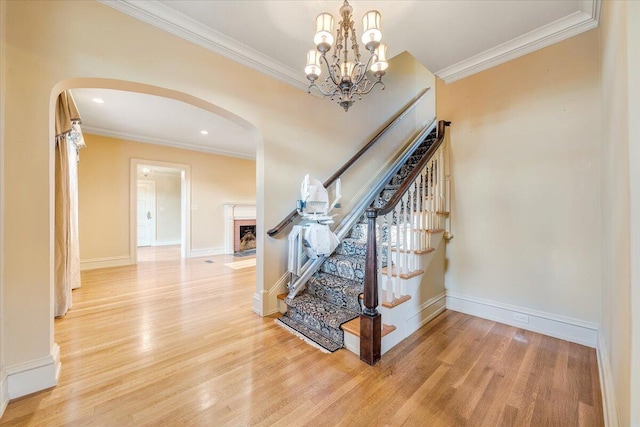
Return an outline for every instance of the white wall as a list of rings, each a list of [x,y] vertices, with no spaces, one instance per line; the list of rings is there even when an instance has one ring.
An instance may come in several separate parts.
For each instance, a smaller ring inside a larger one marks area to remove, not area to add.
[[[638,210],[640,201],[639,149],[640,141],[638,126],[640,98],[638,82],[640,78],[640,69],[638,61],[640,9],[635,2],[605,2],[602,9],[601,57],[603,141],[601,153],[602,163],[602,184],[601,203],[603,207],[602,232],[603,247],[602,302],[601,348],[610,366],[605,367],[609,376],[604,379],[612,401],[614,397],[621,426],[640,426],[640,415],[638,408],[640,400],[640,337],[638,333],[640,322],[640,279],[638,275],[640,264],[638,248],[640,242]]]
[[[156,234],[155,245],[179,244],[180,240],[180,229],[181,186],[181,179],[179,174],[169,175],[155,174],[146,178],[155,181],[156,185]],[[255,177],[255,167],[250,175],[250,177]],[[256,187],[251,187],[254,191]]]
[[[447,247],[448,267],[446,278],[447,290],[461,295],[541,312],[592,328],[594,334],[600,319],[601,270],[600,143],[601,138],[599,62],[597,52],[598,32],[591,31],[448,85],[438,84],[438,117],[451,121],[450,138],[452,173],[452,222],[454,238]]]

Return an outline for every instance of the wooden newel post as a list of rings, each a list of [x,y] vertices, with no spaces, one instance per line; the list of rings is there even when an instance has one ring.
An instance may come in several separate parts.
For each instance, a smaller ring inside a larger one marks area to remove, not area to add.
[[[360,317],[360,359],[370,365],[374,365],[381,357],[381,316],[377,309],[378,304],[377,263],[376,234],[376,227],[377,209],[369,208],[366,213],[368,223],[366,260],[364,282],[364,306],[363,311]]]

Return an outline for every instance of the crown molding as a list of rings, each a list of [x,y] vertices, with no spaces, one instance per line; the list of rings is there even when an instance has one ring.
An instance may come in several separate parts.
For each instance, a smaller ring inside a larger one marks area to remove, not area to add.
[[[297,88],[308,91],[308,82],[302,78],[302,74],[248,46],[233,39],[194,20],[158,2],[129,0],[97,0],[101,3],[188,41],[204,48]]]
[[[453,82],[535,51],[597,27],[599,22],[601,5],[601,0],[582,0],[580,10],[559,19],[474,56],[435,72],[435,75],[442,79],[447,83]]]
[[[255,160],[257,156],[238,152],[217,149],[212,147],[207,147],[183,142],[150,137],[137,134],[116,131],[102,128],[82,126],[83,133],[92,134],[131,141],[136,142],[147,143],[176,148],[230,157],[240,158],[244,159]]]

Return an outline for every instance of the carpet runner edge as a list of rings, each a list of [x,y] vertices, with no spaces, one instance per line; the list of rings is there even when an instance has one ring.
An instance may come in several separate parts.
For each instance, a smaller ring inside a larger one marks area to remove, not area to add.
[[[296,336],[310,345],[325,353],[332,353],[342,348],[344,344],[333,341],[302,324],[286,316],[283,316],[275,319],[275,323],[279,326]]]

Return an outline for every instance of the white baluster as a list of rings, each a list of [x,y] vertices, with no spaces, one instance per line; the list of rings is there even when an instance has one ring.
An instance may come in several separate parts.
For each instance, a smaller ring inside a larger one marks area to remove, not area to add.
[[[422,171],[422,202],[421,206],[420,237],[420,249],[424,249],[426,244],[425,232],[427,219],[427,182],[427,166],[425,166]]]
[[[379,278],[382,267],[382,253],[384,250],[383,245],[382,247],[383,239],[382,233],[384,222],[383,224],[384,218],[379,216],[376,219],[376,246],[377,250],[376,257],[376,262],[377,266],[376,273]],[[380,285],[381,290],[380,294],[384,294],[384,291],[386,287],[384,280],[380,280],[379,287]]]
[[[396,252],[396,266],[395,264],[396,277],[393,278],[393,292],[394,298],[400,298],[399,289],[399,274],[401,267],[402,256],[401,255],[401,242],[400,238],[401,222],[401,217],[400,213],[401,203],[398,203],[395,208],[396,222],[396,246],[395,244]]]
[[[445,185],[444,187],[445,176],[444,178],[445,170],[444,150],[442,146],[439,151],[440,161],[441,166],[439,179],[441,199],[439,210],[441,211],[445,211],[446,198]],[[439,228],[443,228],[442,225],[439,225]]]
[[[408,233],[409,197],[408,190],[403,196],[403,202],[404,206],[403,213],[403,257],[403,274],[408,274]]]
[[[386,301],[389,302],[393,301],[393,293],[392,260],[392,253],[391,249],[392,245],[392,227],[393,213],[388,213],[385,218],[388,226],[387,245],[387,270],[386,285],[387,291],[385,294]]]
[[[413,204],[415,200],[415,192],[411,191],[413,186],[410,186],[407,190],[407,213],[409,216],[409,220],[407,224],[409,231],[407,246],[407,255],[408,267],[409,271],[415,270],[415,266],[413,264]]]

